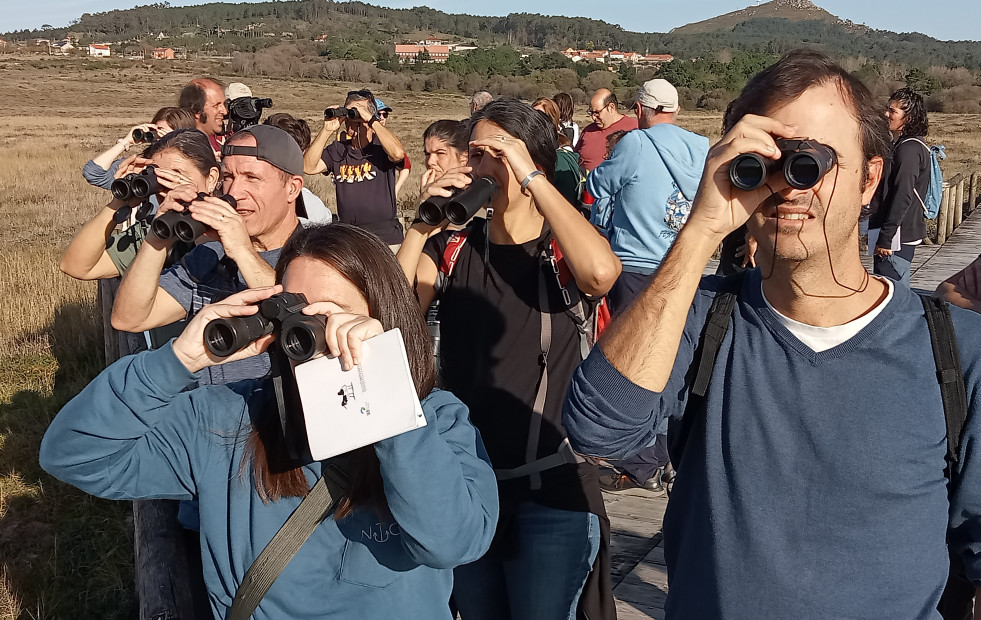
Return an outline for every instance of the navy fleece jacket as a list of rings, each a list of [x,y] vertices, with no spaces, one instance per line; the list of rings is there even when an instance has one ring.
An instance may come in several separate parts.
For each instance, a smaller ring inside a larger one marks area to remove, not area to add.
[[[59,412],[41,442],[41,466],[56,477],[99,497],[124,500],[147,498],[196,499],[200,501],[201,543],[205,580],[214,617],[225,618],[236,591],[249,566],[301,501],[291,497],[264,505],[255,491],[251,469],[239,472],[250,421],[248,399],[262,397],[263,384],[256,382],[195,387],[197,378],[177,360],[170,345],[124,358],[107,369]],[[375,443],[387,502],[393,518],[383,518],[361,509],[339,521],[324,520],[276,580],[253,616],[256,620],[307,619],[448,619],[453,567],[476,560],[488,549],[496,527],[498,511],[497,483],[477,432],[469,422],[467,408],[449,392],[435,391],[422,402],[428,426]],[[311,487],[321,473],[320,462],[303,468]]]
[[[940,619],[935,609],[945,584],[948,566],[946,539],[949,530],[951,548],[965,559],[968,578],[981,585],[981,392],[981,316],[952,307],[967,388],[970,415],[960,450],[961,468],[949,497],[945,478],[946,426],[929,335],[920,299],[902,284],[879,316],[849,341],[818,354],[796,339],[765,305],[758,269],[746,277],[703,404],[686,412],[694,349],[721,278],[706,278],[693,301],[672,376],[662,394],[644,390],[616,371],[598,346],[574,374],[562,419],[574,447],[584,454],[618,458],[629,456],[652,442],[661,419],[689,416],[690,434],[677,467],[678,475],[664,521],[665,556],[670,580],[665,614],[669,620],[715,618],[730,620],[769,618],[826,619],[891,618]]]

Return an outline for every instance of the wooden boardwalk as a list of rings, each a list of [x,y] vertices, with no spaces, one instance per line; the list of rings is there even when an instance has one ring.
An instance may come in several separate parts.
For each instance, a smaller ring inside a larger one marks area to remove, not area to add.
[[[668,588],[660,526],[667,503],[667,498],[656,498],[640,491],[630,491],[622,493],[603,495],[612,526],[613,580],[619,620],[664,620],[664,605]],[[933,291],[942,282],[971,262],[981,253],[981,208],[971,214],[954,232],[943,246],[923,245],[917,248],[912,267],[911,283],[913,287],[925,291]],[[862,260],[871,273],[873,259],[864,252]],[[714,273],[714,263],[705,272]]]

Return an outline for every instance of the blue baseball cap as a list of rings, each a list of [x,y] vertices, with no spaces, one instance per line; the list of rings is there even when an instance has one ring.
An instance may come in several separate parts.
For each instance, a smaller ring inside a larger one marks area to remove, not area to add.
[[[376,108],[379,112],[384,110],[393,111],[391,107],[386,105],[381,99],[376,98],[374,101]]]

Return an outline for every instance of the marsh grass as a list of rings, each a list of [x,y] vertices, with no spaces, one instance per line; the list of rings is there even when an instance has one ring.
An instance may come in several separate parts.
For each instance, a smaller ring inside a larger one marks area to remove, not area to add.
[[[131,126],[149,119],[158,107],[174,104],[179,89],[189,78],[187,70],[224,77],[220,68],[174,62],[171,69],[152,67],[121,68],[112,63],[91,64],[63,59],[0,59],[0,81],[4,86],[4,105],[0,110],[0,417],[0,619],[134,618],[131,511],[128,503],[97,500],[51,478],[36,465],[41,435],[57,411],[98,373],[104,365],[100,318],[95,307],[96,286],[63,276],[58,269],[59,258],[76,230],[107,201],[106,192],[87,185],[79,174],[84,161],[109,146]],[[469,99],[456,94],[378,93],[395,111],[389,122],[413,159],[413,171],[400,204],[409,209],[414,203],[423,166],[421,132],[430,122],[442,118],[465,118]],[[256,95],[274,98],[274,112],[285,111],[307,119],[314,134],[322,128],[322,109],[341,104],[350,85],[262,78],[247,80]],[[947,175],[981,167],[981,116],[933,116],[934,140],[948,145]],[[679,124],[716,140],[720,136],[721,115],[683,111]],[[331,207],[335,203],[330,182],[323,176],[306,178],[307,185]]]

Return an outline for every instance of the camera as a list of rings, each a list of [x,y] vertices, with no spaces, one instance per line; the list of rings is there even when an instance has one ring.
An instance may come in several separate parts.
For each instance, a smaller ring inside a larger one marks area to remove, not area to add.
[[[249,316],[221,318],[210,321],[204,331],[205,345],[209,352],[220,358],[226,358],[241,350],[260,337],[275,333],[280,347],[289,358],[298,362],[304,362],[327,350],[325,331],[327,319],[319,315],[309,316],[302,314],[302,309],[309,304],[303,294],[281,293],[259,302],[257,313]]]
[[[110,190],[115,199],[124,201],[134,198],[146,201],[151,195],[158,193],[164,189],[157,177],[155,171],[156,165],[150,165],[143,169],[139,174],[131,173],[113,181],[110,186]]]
[[[337,108],[329,108],[325,109],[324,114],[325,121],[326,120],[337,118],[355,120],[360,120],[361,116],[357,110],[353,108],[339,107]]]
[[[180,241],[191,244],[207,230],[207,226],[201,222],[194,219],[188,210],[183,211],[169,211],[153,219],[150,225],[151,231],[158,239],[165,240],[175,237]],[[231,196],[226,194],[219,198],[235,208],[236,200]],[[202,192],[198,194],[197,199],[205,199],[208,195]],[[190,203],[182,203],[186,208]]]
[[[137,128],[132,131],[132,137],[135,143],[152,143],[158,138],[156,131],[152,129],[145,130]]]
[[[468,187],[457,191],[451,197],[433,196],[421,204],[419,208],[419,216],[426,224],[434,226],[440,224],[444,219],[455,225],[463,225],[475,215],[478,210],[488,204],[493,198],[498,190],[498,183],[492,177],[480,177],[474,179]]]
[[[226,106],[228,110],[228,118],[225,123],[224,134],[229,134],[240,131],[248,127],[258,124],[263,109],[273,108],[273,101],[269,98],[240,97],[235,99],[226,100]]]
[[[829,147],[815,141],[801,140],[775,139],[776,144],[782,153],[779,161],[766,158],[756,153],[746,153],[735,158],[731,163],[729,169],[729,178],[733,186],[744,191],[754,190],[762,186],[770,174],[782,168],[786,183],[796,189],[808,189],[816,185],[838,161],[835,151]]]

